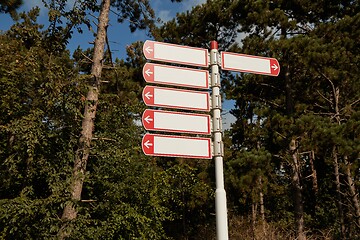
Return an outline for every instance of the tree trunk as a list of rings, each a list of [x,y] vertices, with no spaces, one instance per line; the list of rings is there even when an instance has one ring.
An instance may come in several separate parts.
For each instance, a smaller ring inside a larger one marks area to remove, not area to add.
[[[70,187],[71,198],[72,202],[65,205],[62,216],[63,225],[59,231],[58,236],[59,239],[64,239],[70,235],[70,231],[68,228],[68,223],[76,218],[77,212],[75,205],[80,200],[84,181],[87,163],[90,151],[92,136],[93,138],[94,123],[97,107],[101,81],[101,76],[103,65],[102,60],[103,62],[104,51],[106,39],[106,29],[108,25],[110,5],[110,0],[103,0],[98,21],[97,35],[95,41],[92,67],[91,72],[93,79],[92,87],[90,86],[87,94],[83,120],[82,121],[82,129],[79,141],[78,148],[75,153],[75,158]]]
[[[256,238],[256,226],[257,210],[257,204],[253,199],[252,206],[252,218],[251,222],[252,230],[252,234],[253,240],[257,239]]]
[[[339,165],[337,152],[337,148],[334,144],[333,149],[334,171],[335,171],[336,191],[338,200],[336,204],[338,208],[340,221],[340,226],[341,236],[342,238],[346,236],[346,232],[345,219],[342,200],[341,186],[340,177]],[[338,87],[335,87],[334,83],[329,79],[328,80],[332,88],[333,99],[334,99],[333,105],[334,117],[336,120],[337,124],[341,124],[340,114],[339,109],[339,99],[340,91]]]
[[[313,213],[311,213],[315,218],[316,214],[316,213],[319,207],[318,204],[318,186],[317,173],[314,162],[315,160],[315,154],[314,150],[311,150],[309,153],[309,162],[311,170],[311,174],[312,184],[313,203],[314,203],[312,208],[311,211]]]
[[[345,235],[345,231],[344,214],[342,204],[341,189],[340,178],[339,165],[338,161],[337,154],[336,146],[334,144],[332,152],[333,157],[334,171],[335,177],[336,195],[337,199],[336,204],[338,209],[340,224],[340,230],[341,236],[339,237],[343,238]]]
[[[315,158],[315,153],[313,149],[310,153],[310,157],[309,159],[312,175],[311,174],[312,178],[312,183],[313,191],[315,195],[316,196],[318,192],[318,187],[317,174],[316,169],[314,164]]]
[[[295,187],[295,211],[297,227],[297,239],[300,240],[306,240],[306,236],[304,232],[304,214],[302,198],[302,188],[300,178],[300,165],[298,160],[298,156],[296,146],[296,140],[292,139],[289,146],[289,149],[291,153],[293,162],[292,164],[293,172],[293,180],[292,178],[294,189]]]
[[[262,178],[260,175],[259,180],[259,186],[260,190],[259,194],[260,210],[261,219],[262,229],[264,236],[266,236],[266,228],[265,213],[264,202],[264,198],[262,188],[263,190],[262,183]]]
[[[352,205],[354,210],[355,220],[358,229],[359,228],[360,230],[360,207],[359,202],[358,195],[356,192],[355,184],[353,181],[352,175],[351,172],[351,164],[348,160],[348,156],[344,156],[344,161],[346,165],[346,171],[345,169],[346,174],[347,182],[349,189]]]

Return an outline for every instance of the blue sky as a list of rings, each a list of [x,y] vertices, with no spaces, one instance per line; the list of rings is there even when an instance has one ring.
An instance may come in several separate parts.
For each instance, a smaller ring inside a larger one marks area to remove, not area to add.
[[[136,41],[145,41],[147,38],[145,30],[139,30],[131,34],[126,21],[122,24],[121,24],[116,21],[116,16],[114,13],[110,13],[110,23],[108,31],[111,48],[113,52],[114,58],[126,58],[126,46]],[[191,10],[194,6],[205,3],[207,0],[184,0],[180,3],[172,2],[169,0],[150,0],[150,4],[155,11],[157,17],[161,18],[165,22],[175,17],[176,13]],[[68,48],[71,52],[79,46],[83,49],[92,47],[91,43],[94,39],[92,34],[84,28],[84,33],[80,34],[75,31],[73,36],[68,45]],[[41,10],[38,22],[44,24],[48,22],[47,12],[43,5],[41,0],[25,0],[23,5],[19,11],[28,11],[35,6],[39,6]],[[7,31],[14,23],[11,18],[5,14],[0,14],[0,30]],[[224,128],[229,128],[229,124],[234,121],[234,117],[229,114],[225,114],[223,120]],[[229,101],[225,101],[223,107],[225,113],[227,113],[229,109],[233,107],[233,102]],[[68,2],[69,6],[72,6],[75,0],[69,0]]]
[[[144,30],[138,30],[134,33],[130,33],[127,22],[121,24],[116,21],[116,15],[111,12],[110,14],[109,39],[115,57],[124,58],[126,55],[125,47],[133,42],[148,39]],[[165,22],[176,16],[176,13],[186,11],[199,4],[205,3],[207,0],[184,0],[181,3],[171,2],[171,0],[150,0],[151,5],[155,11],[157,17],[161,18]],[[92,42],[95,39],[85,26],[83,34],[80,34],[75,31],[73,37],[68,45],[68,49],[72,50],[76,49],[79,45],[84,49],[93,46],[88,42]],[[32,8],[38,6],[41,8],[40,15],[37,21],[44,24],[48,22],[47,12],[43,5],[41,0],[26,0],[20,10],[21,11],[28,11]],[[7,31],[13,23],[12,19],[7,15],[1,13],[0,30]],[[68,5],[71,6],[74,4],[75,0],[68,0]]]

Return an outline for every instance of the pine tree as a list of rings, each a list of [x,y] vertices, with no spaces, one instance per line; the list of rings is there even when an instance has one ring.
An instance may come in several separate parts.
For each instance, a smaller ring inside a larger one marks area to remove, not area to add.
[[[0,13],[9,13],[13,19],[18,19],[17,9],[23,4],[23,1],[21,0],[0,0]]]
[[[281,203],[287,211],[277,220],[293,222],[292,218],[282,217],[295,215],[298,239],[306,239],[305,231],[317,228],[327,228],[336,226],[338,221],[342,227],[339,234],[352,239],[357,234],[352,219],[357,219],[357,189],[350,189],[357,183],[351,182],[358,174],[354,167],[358,165],[357,148],[352,147],[358,142],[358,133],[356,129],[351,136],[343,131],[349,120],[352,128],[358,112],[358,56],[358,17],[359,6],[358,1],[273,1],[220,1],[211,1],[177,17],[160,28],[160,40],[191,45],[201,46],[213,39],[218,40],[222,49],[247,54],[277,58],[281,66],[280,76],[276,78],[247,74],[234,75],[223,73],[223,81],[227,97],[236,100],[236,109],[232,111],[238,119],[233,126],[231,137],[233,141],[231,148],[237,151],[251,152],[259,144],[248,140],[252,138],[253,120],[259,116],[261,128],[265,130],[259,143],[271,154],[271,162],[274,184],[278,188],[290,193]],[[340,177],[336,184],[342,188],[338,190],[331,188],[332,171],[337,168],[337,176],[350,176],[344,178]],[[239,159],[239,153],[235,151],[228,165],[231,170]],[[332,218],[336,204],[343,209],[343,215],[340,210],[337,219]],[[328,197],[337,190],[341,196],[332,203]],[[277,209],[274,204],[268,206],[272,216],[276,216]],[[291,197],[295,197],[292,205],[296,210],[293,215],[289,204]],[[241,43],[235,41],[240,32],[245,36]],[[345,207],[344,201],[352,202],[350,208]],[[236,195],[236,191],[231,190],[229,196]],[[274,203],[271,194],[267,200]],[[288,185],[288,179],[292,179],[292,186]],[[353,156],[349,162],[347,154]],[[244,162],[238,162],[239,166],[243,166]],[[334,152],[328,151],[335,146]],[[330,204],[331,210],[325,210]],[[236,177],[230,174],[229,179]],[[345,189],[346,195],[341,194]],[[339,162],[334,164],[335,158]]]

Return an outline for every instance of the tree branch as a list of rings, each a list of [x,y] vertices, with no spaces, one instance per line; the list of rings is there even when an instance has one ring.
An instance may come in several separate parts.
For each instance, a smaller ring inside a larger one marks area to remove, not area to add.
[[[324,96],[324,95],[319,92],[319,90],[316,90],[316,91],[321,97],[332,105],[334,103],[329,99]]]
[[[87,56],[82,52],[81,53],[83,57],[84,57],[92,63],[94,61],[92,59]]]
[[[116,142],[117,140],[109,138],[92,138],[92,140],[101,140],[108,141],[112,141]]]

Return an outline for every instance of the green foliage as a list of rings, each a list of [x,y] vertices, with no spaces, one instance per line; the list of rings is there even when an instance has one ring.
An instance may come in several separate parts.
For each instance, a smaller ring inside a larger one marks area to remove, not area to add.
[[[251,212],[251,203],[258,203],[259,191],[265,192],[266,218],[287,228],[295,223],[293,209],[294,205],[292,180],[294,165],[292,158],[294,153],[300,161],[299,169],[304,205],[305,226],[310,230],[336,228],[340,218],[332,218],[339,213],[336,205],[338,201],[349,202],[351,198],[344,196],[340,199],[334,199],[334,179],[333,146],[336,146],[340,166],[343,174],[346,167],[344,158],[350,159],[352,179],[358,179],[359,172],[355,171],[359,157],[359,137],[357,116],[359,111],[359,42],[359,1],[229,1],[214,0],[197,7],[186,13],[178,14],[176,18],[160,27],[158,39],[181,44],[206,47],[210,40],[218,40],[220,49],[242,53],[277,58],[281,66],[281,72],[278,78],[247,74],[222,74],[224,90],[228,99],[236,100],[236,108],[231,111],[237,120],[230,131],[231,145],[227,147],[226,179],[230,204],[242,214]],[[354,201],[353,208],[344,209],[351,217],[346,220],[349,225],[353,224],[350,219],[357,220]],[[289,151],[289,145],[294,139],[296,143],[295,152]],[[349,191],[344,177],[340,179],[344,191]],[[235,41],[239,34],[245,36],[241,43]],[[317,173],[317,187],[313,181],[314,168]],[[265,180],[262,187],[259,183],[259,177]],[[357,234],[348,227],[349,234]],[[312,151],[315,157],[310,162]],[[334,235],[338,235],[337,228]]]
[[[300,162],[300,172],[305,213],[305,223],[310,229],[336,227],[337,223],[331,216],[337,215],[336,201],[347,201],[331,198],[334,193],[333,160],[332,146],[337,146],[340,164],[344,167],[343,157],[351,155],[352,162],[358,162],[358,149],[352,147],[358,144],[359,134],[353,120],[359,110],[358,104],[359,94],[359,68],[356,64],[359,56],[357,39],[360,33],[357,29],[359,14],[350,9],[350,6],[356,10],[359,6],[356,0],[341,4],[335,1],[325,3],[321,1],[296,3],[291,1],[282,2],[258,1],[249,1],[245,6],[241,6],[243,17],[239,17],[243,30],[249,34],[243,41],[241,52],[256,55],[275,57],[280,61],[281,71],[279,78],[273,78],[243,74],[227,79],[225,83],[228,96],[236,101],[236,109],[232,111],[238,119],[232,130],[234,149],[244,152],[250,152],[260,143],[271,155],[270,161],[273,168],[268,188],[272,186],[285,187],[285,191],[293,191],[292,187],[287,185],[292,177],[293,165],[291,158],[294,153],[289,151],[290,140],[296,139],[296,152]],[[272,198],[271,193],[266,200],[272,203],[268,206],[271,213],[268,217],[273,220],[283,222],[291,209],[291,194],[285,197],[280,204],[286,211],[276,218],[279,209]],[[310,157],[311,150],[315,152],[315,167],[319,189],[315,190],[312,180],[314,172],[311,168]],[[255,166],[246,172],[237,180],[239,185],[243,179],[251,179]],[[257,131],[253,136],[254,119],[260,119],[262,132]],[[247,170],[246,165],[241,163],[241,171]],[[253,157],[244,155],[252,164]],[[242,186],[240,190],[245,191],[246,186]],[[237,161],[231,160],[229,165],[231,170],[231,163]],[[348,214],[352,215],[351,210],[347,209]],[[253,9],[247,13],[245,9]],[[349,123],[352,130],[348,131]],[[348,191],[345,186],[343,191]],[[254,135],[258,142],[254,141]]]
[[[49,47],[48,42],[62,47],[64,38],[54,38],[37,23],[38,9],[34,9],[28,14],[21,14],[22,20],[0,37],[0,53],[4,56],[0,61],[0,90],[5,93],[1,99],[0,138],[1,179],[0,190],[0,235],[2,239],[48,239],[55,238],[61,226],[61,213],[65,203],[71,199],[68,188],[74,156],[74,150],[77,146],[84,103],[85,87],[89,79],[90,62],[84,61],[84,56],[91,56],[91,50],[83,51],[79,48],[74,54],[74,60],[70,59],[69,52]],[[118,59],[110,69],[105,68],[102,75],[103,84],[99,101],[98,112],[95,122],[96,126],[81,201],[74,203],[79,210],[77,219],[69,223],[72,233],[70,239],[163,239],[193,234],[200,223],[208,219],[213,195],[211,189],[199,176],[203,171],[186,165],[171,164],[164,168],[153,159],[143,155],[140,146],[143,129],[138,125],[144,105],[139,101],[143,84],[140,67],[144,62],[141,52],[141,43],[136,43],[128,48],[129,57],[126,61]],[[104,64],[109,64],[111,58],[107,54]],[[184,227],[178,228],[178,223]]]
[[[43,47],[44,35],[39,31],[40,27],[36,22],[37,9],[28,15],[22,14],[24,21],[15,25],[6,34],[0,36],[0,51],[3,56],[0,61],[0,90],[5,93],[1,99],[0,137],[1,181],[0,188],[1,210],[1,236],[5,239],[16,239],[47,238],[56,233],[61,200],[64,196],[66,185],[65,179],[70,170],[68,166],[73,157],[72,149],[77,141],[76,134],[79,130],[80,110],[81,104],[79,96],[82,90],[82,85],[78,81],[67,52],[55,55],[49,52]]]
[[[155,19],[155,14],[153,9],[152,9],[148,0],[141,0],[143,1],[135,0],[124,0],[120,1],[112,1],[112,6],[116,8],[117,10],[118,21],[121,23],[128,19],[129,21],[129,27],[132,33],[137,29],[144,29],[149,27],[153,27]]]
[[[263,194],[266,220],[273,229],[280,229],[277,236],[294,236],[297,215],[294,211],[293,154],[298,158],[306,232],[316,237],[327,231],[333,237],[355,239],[358,235],[355,222],[357,218],[346,174],[348,168],[356,190],[359,193],[360,112],[359,105],[359,24],[360,18],[358,1],[231,1],[213,0],[178,15],[174,19],[155,29],[155,17],[148,1],[112,1],[112,6],[118,10],[119,21],[130,19],[130,30],[149,28],[157,40],[206,48],[210,40],[218,40],[221,49],[238,52],[278,58],[281,66],[280,76],[276,78],[249,74],[222,73],[224,90],[227,98],[235,100],[237,106],[231,111],[237,119],[230,131],[225,133],[225,178],[229,209],[231,213],[230,229],[232,236],[239,236],[239,228],[245,228],[246,237],[256,233],[242,219],[248,220],[253,206],[260,203],[260,193]],[[92,49],[83,50],[79,47],[70,58],[66,45],[75,28],[81,32],[81,23],[91,27],[87,11],[96,12],[100,9],[97,1],[77,1],[73,8],[69,9],[65,0],[46,2],[49,9],[49,28],[45,29],[37,23],[39,8],[21,16],[21,20],[0,38],[0,90],[3,94],[0,101],[0,239],[50,239],[55,237],[62,223],[60,217],[65,203],[71,199],[68,188],[74,156],[81,130],[82,110],[85,103],[85,87],[90,80]],[[112,61],[109,51],[105,54],[101,88],[92,144],[81,201],[74,203],[79,210],[76,220],[70,222],[71,239],[176,239],[196,237],[200,239],[213,235],[214,229],[214,165],[211,161],[153,158],[144,156],[139,145],[144,131],[139,125],[141,114],[145,107],[140,101],[143,84],[141,69],[146,60],[142,55],[142,42],[137,42],[127,47],[128,59]],[[342,196],[338,197],[334,182],[334,153],[338,161]],[[345,235],[341,235],[338,203],[342,204],[346,223]],[[295,139],[295,151],[289,151],[289,144]],[[246,34],[241,43],[236,41],[239,34]],[[314,185],[314,168],[318,177]]]
[[[17,19],[18,18],[17,11],[16,11],[23,3],[23,1],[21,0],[10,0],[12,1],[6,0],[0,0],[0,13],[9,13],[13,19]]]
[[[209,47],[210,40],[214,40],[218,41],[221,48],[225,48],[235,41],[238,24],[232,16],[233,10],[235,3],[224,0],[218,1],[209,1],[205,4],[196,6],[190,11],[183,13],[178,13],[176,18],[167,22],[154,32],[153,34],[156,40],[200,47]]]

